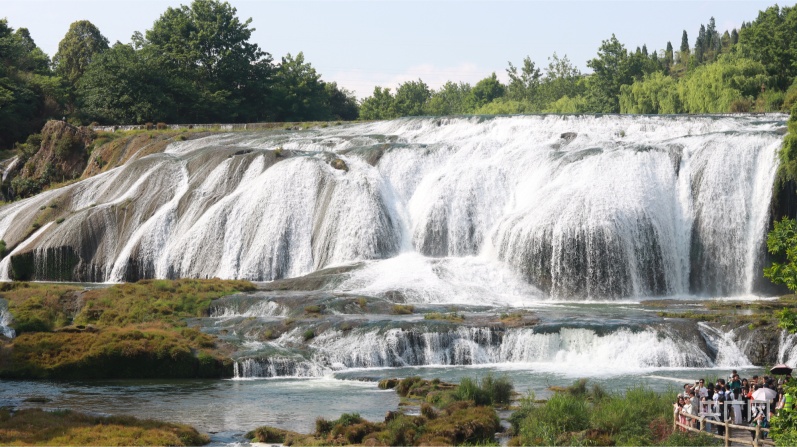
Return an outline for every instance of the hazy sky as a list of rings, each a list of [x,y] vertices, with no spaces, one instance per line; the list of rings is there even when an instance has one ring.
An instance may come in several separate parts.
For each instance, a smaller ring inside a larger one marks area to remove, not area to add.
[[[540,66],[547,66],[547,59],[554,51],[567,57],[586,72],[586,61],[595,56],[602,41],[614,35],[631,50],[646,43],[649,50],[664,48],[668,40],[678,49],[683,29],[687,30],[692,46],[700,25],[714,16],[720,33],[756,18],[758,11],[773,5],[772,1],[455,1],[335,1],[278,1],[230,0],[241,19],[252,18],[253,40],[277,60],[287,53],[304,52],[306,58],[327,81],[335,81],[362,97],[369,96],[375,85],[394,87],[401,82],[421,78],[434,89],[449,80],[473,83],[495,71],[504,80],[508,60],[518,65],[527,54]],[[102,0],[0,0],[0,17],[6,17],[13,28],[27,27],[37,44],[51,57],[57,50],[58,44],[72,22],[85,19],[93,22],[111,42],[129,42],[134,31],[145,32],[168,7],[189,4],[191,0]]]

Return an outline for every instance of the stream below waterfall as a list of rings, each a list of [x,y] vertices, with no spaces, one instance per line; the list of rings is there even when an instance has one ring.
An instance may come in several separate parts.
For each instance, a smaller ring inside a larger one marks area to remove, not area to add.
[[[545,398],[551,393],[547,388],[553,385],[564,386],[572,384],[577,376],[565,373],[527,371],[516,365],[493,365],[474,367],[432,367],[360,370],[334,374],[328,377],[304,379],[290,378],[239,380],[174,380],[66,382],[0,381],[0,406],[39,407],[50,409],[69,409],[91,413],[126,415],[164,420],[189,424],[210,435],[214,446],[245,442],[242,434],[259,426],[266,425],[307,433],[312,431],[316,417],[334,419],[346,412],[356,412],[368,420],[381,421],[387,412],[398,409],[399,398],[393,390],[378,390],[375,380],[390,377],[418,375],[429,379],[437,377],[447,381],[457,381],[463,377],[480,377],[488,373],[509,376],[518,392],[525,393],[532,390],[538,398]],[[605,375],[596,370],[590,381],[611,390],[621,390],[641,384],[659,391],[676,390],[681,384],[678,378],[691,379],[702,377],[727,376],[728,368],[711,369],[670,369],[650,371],[643,375]],[[761,373],[761,369],[738,369],[745,378]],[[50,399],[45,403],[39,402],[43,398]]]

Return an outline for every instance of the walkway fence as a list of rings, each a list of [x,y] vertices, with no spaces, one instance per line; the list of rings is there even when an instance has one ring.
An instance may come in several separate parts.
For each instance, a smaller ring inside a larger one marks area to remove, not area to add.
[[[680,429],[692,432],[705,434],[724,441],[724,447],[747,445],[755,447],[773,446],[776,444],[769,437],[769,428],[764,428],[757,424],[753,426],[732,424],[730,416],[725,417],[723,421],[717,407],[724,403],[701,402],[702,406],[700,415],[684,414],[674,414],[673,431]],[[748,421],[750,421],[753,407],[758,406],[767,412],[763,413],[769,415],[769,401],[749,400],[748,405]],[[696,421],[697,427],[679,422],[679,416],[683,416],[689,420]],[[720,435],[709,431],[715,427],[724,427],[724,434]],[[741,405],[732,401],[727,401],[727,405],[734,406],[736,411]]]

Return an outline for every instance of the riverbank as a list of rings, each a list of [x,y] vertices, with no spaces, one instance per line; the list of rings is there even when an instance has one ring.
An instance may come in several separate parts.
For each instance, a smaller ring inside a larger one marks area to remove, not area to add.
[[[187,325],[186,318],[206,315],[212,299],[238,292],[255,290],[254,284],[244,281],[198,280],[159,281],[155,280],[90,289],[71,284],[7,283],[0,285],[0,295],[11,318],[10,328],[16,333],[14,338],[0,337],[0,379],[45,379],[74,380],[124,378],[220,378],[233,376],[229,347],[215,338]]]
[[[194,428],[181,424],[163,422],[149,419],[143,420],[127,416],[112,416],[94,415],[67,410],[53,411],[43,411],[39,409],[27,409],[19,410],[0,408],[0,445],[51,445],[74,446],[107,446],[114,445],[137,446],[192,446],[209,444],[210,439],[207,435],[201,434]]]

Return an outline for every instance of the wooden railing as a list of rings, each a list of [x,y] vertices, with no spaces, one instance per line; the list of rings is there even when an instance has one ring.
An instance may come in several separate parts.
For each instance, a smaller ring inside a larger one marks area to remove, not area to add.
[[[679,422],[678,414],[674,414],[674,420],[673,431],[677,430],[679,427],[686,430],[697,433],[703,433],[713,437],[724,441],[725,447],[729,447],[733,443],[751,445],[754,447],[771,446],[775,445],[774,441],[764,436],[768,436],[769,432],[769,428],[764,428],[757,424],[753,427],[733,424],[729,422],[727,417],[725,421],[719,421],[709,417],[703,416],[699,416],[686,413],[682,413],[679,415],[692,420],[697,421],[698,427],[696,428],[690,425]],[[735,438],[731,437],[731,429],[738,429],[750,432],[750,437],[740,438]],[[706,424],[719,427],[724,427],[724,436],[706,431]]]

